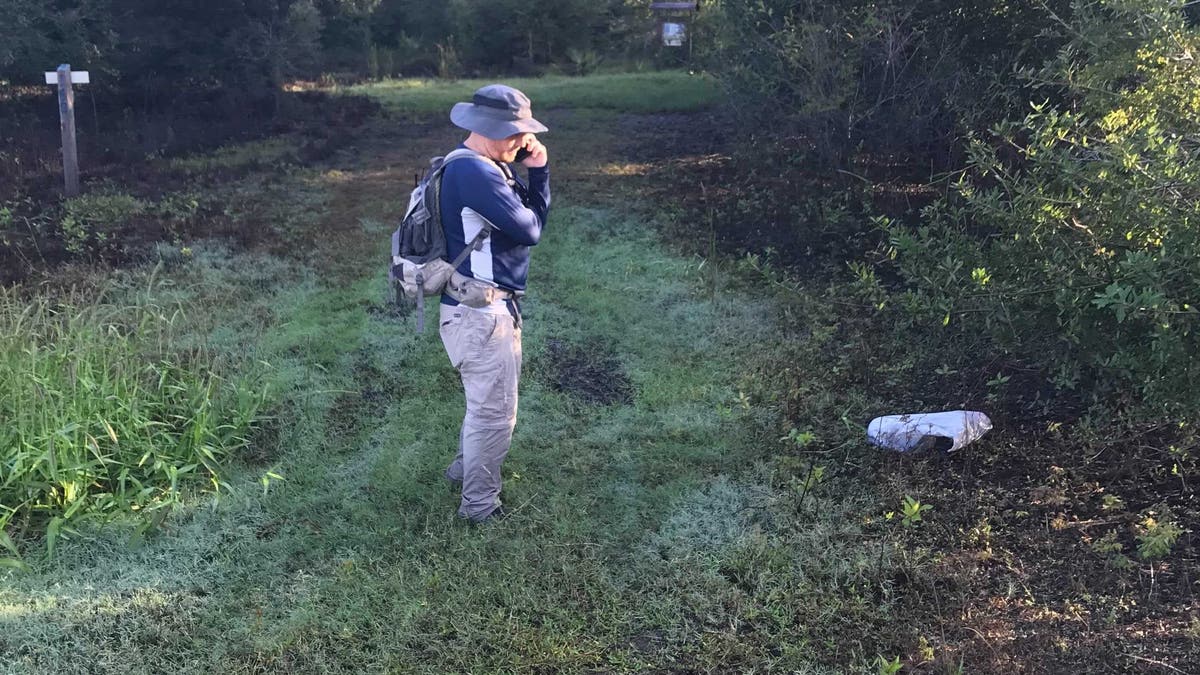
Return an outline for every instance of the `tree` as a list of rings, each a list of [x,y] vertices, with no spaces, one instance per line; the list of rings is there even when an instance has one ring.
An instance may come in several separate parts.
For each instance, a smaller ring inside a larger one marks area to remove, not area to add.
[[[15,82],[42,83],[42,73],[65,62],[80,70],[86,69],[101,70],[107,66],[106,55],[112,47],[110,12],[107,0],[81,0],[59,3],[55,7],[33,0],[0,0],[0,16],[5,17],[0,23],[0,79],[10,79]]]
[[[968,147],[969,162],[952,196],[929,208],[921,228],[890,227],[901,271],[911,286],[909,304],[921,314],[949,321],[961,316],[964,331],[987,336],[997,348],[1041,366],[1060,389],[1092,392],[1101,397],[1130,391],[1145,404],[1193,410],[1200,399],[1193,385],[1199,367],[1194,356],[1200,348],[1200,311],[1193,304],[1200,295],[1200,80],[1200,30],[1188,25],[1179,3],[1168,0],[1091,0],[1078,4],[1073,18],[1053,17],[1070,39],[1042,68],[1026,68],[1020,75],[1037,96],[991,129],[974,133]]]

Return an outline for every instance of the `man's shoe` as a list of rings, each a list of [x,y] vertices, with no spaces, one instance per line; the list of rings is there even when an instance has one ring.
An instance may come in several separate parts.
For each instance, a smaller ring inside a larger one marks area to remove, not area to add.
[[[509,514],[502,505],[498,507],[482,519],[477,521],[472,521],[477,525],[487,524],[497,522],[506,518]]]

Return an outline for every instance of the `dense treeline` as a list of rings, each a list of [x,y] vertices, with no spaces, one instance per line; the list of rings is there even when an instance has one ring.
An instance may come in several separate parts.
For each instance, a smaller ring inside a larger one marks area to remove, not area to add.
[[[999,0],[912,3],[723,0],[721,12],[709,15],[718,38],[711,44],[710,59],[738,95],[739,112],[769,145],[811,150],[794,154],[793,164],[832,176],[845,187],[828,198],[837,208],[887,182],[924,183],[926,198],[888,207],[864,198],[858,216],[878,214],[877,227],[865,237],[860,216],[811,226],[810,209],[790,207],[797,236],[855,240],[860,248],[832,247],[838,264],[852,261],[864,291],[880,310],[939,334],[972,360],[1002,359],[1085,405],[1102,404],[1188,420],[1200,399],[1192,383],[1200,337],[1200,236],[1200,163],[1200,35],[1181,0],[1056,0],[1016,4]],[[762,203],[796,200],[792,193],[759,193]]]
[[[755,116],[756,126],[778,135],[803,134],[816,147],[818,157],[842,166],[861,145],[871,152],[903,150],[918,156],[935,153],[954,141],[964,122],[976,124],[994,113],[1001,102],[1014,103],[1025,95],[1011,76],[1016,64],[1037,63],[1053,53],[1063,38],[1050,17],[1069,9],[1070,0],[1050,0],[1046,3],[1013,3],[1002,0],[938,0],[916,3],[840,0],[825,3],[812,0],[723,0],[717,13],[705,14],[717,37],[708,47],[712,66],[723,73],[743,104],[741,113]]]
[[[184,0],[166,3],[143,0],[66,0],[50,3],[27,0],[0,0],[0,12],[7,18],[0,26],[0,81],[37,84],[43,70],[63,61],[106,75],[96,81],[151,95],[166,89],[225,85],[257,89],[293,78],[315,78],[325,74],[366,77],[428,75],[448,76],[541,71],[548,67],[587,72],[604,59],[648,58],[653,29],[646,3],[623,0],[451,0],[442,3],[423,0]]]

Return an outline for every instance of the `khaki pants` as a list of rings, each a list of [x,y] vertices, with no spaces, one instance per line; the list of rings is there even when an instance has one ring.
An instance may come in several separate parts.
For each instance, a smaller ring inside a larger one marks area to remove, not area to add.
[[[459,371],[465,392],[466,410],[461,430],[458,454],[444,473],[449,480],[463,482],[459,515],[474,521],[483,520],[500,506],[501,466],[509,450],[516,421],[519,378],[522,360],[521,331],[510,314],[498,314],[466,307],[441,305],[440,334],[451,364]]]

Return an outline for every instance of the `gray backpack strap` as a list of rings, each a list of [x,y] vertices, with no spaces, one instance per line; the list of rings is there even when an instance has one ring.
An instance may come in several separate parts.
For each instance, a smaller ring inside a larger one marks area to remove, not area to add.
[[[509,168],[505,165],[494,161],[470,149],[459,148],[446,155],[439,170],[444,170],[445,166],[451,162],[467,158],[475,158],[485,162],[498,170],[510,187],[514,184],[514,179]],[[484,218],[484,226],[476,236],[451,263],[452,268],[456,270],[466,259],[472,251],[479,250],[484,240],[488,237],[493,226]]]
[[[453,161],[466,158],[474,157],[482,160],[489,161],[488,159],[472,150],[464,148],[458,148],[449,153],[443,158],[442,167],[443,167]]]
[[[441,174],[449,163],[463,159],[474,158],[484,161],[498,170],[505,181],[510,187],[514,187],[516,182],[509,167],[481,155],[472,150],[460,148],[453,151],[444,157],[434,170],[436,174]],[[483,243],[489,236],[494,226],[484,218],[484,225],[479,232],[450,264],[452,269],[456,271],[472,252],[480,249]],[[423,332],[424,324],[424,304],[423,291],[418,291],[417,308],[418,332]],[[422,280],[418,270],[418,285]],[[434,177],[440,180],[440,175]]]
[[[471,242],[469,242],[451,264],[456,271],[461,264],[472,252],[480,249],[484,240],[487,239],[493,226],[484,218],[484,226]]]
[[[418,288],[416,299],[417,329],[417,333],[424,333],[425,323],[424,281],[422,270],[418,267],[415,278]]]

